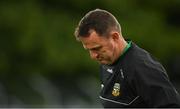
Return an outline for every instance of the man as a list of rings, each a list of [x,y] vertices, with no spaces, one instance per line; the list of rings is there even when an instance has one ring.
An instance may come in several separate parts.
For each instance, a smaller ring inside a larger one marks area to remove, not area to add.
[[[138,46],[130,40],[125,40],[122,35],[120,25],[114,16],[110,13],[104,10],[99,9],[95,9],[87,13],[81,20],[75,31],[75,35],[77,39],[82,42],[84,48],[89,51],[91,58],[97,61],[101,64],[100,68],[101,80],[101,87],[100,98],[104,107],[180,107],[180,98],[178,93],[175,89],[170,81],[166,72],[162,65],[146,51]]]

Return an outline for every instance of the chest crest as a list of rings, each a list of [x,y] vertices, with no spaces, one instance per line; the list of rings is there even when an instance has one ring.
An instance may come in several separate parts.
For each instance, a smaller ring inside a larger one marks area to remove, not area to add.
[[[119,96],[120,94],[120,84],[119,83],[115,83],[112,91],[112,95],[115,96]]]

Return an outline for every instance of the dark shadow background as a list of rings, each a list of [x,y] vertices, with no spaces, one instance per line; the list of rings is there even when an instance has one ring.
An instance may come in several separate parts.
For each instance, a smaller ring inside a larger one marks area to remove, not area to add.
[[[81,43],[77,43],[73,35],[74,30],[80,19],[89,11],[96,8],[106,9],[116,16],[122,26],[123,36],[130,39],[159,59],[159,60],[165,67],[172,82],[179,92],[180,92],[180,29],[180,0],[100,0],[14,0],[1,0],[0,3],[0,107],[64,107],[101,107],[100,101],[98,99],[98,95],[100,88],[98,64],[90,59],[88,52],[83,49]]]

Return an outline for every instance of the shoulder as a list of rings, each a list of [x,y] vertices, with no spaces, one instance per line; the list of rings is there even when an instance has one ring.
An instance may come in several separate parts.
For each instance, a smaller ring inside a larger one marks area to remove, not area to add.
[[[157,58],[152,55],[152,54],[136,45],[134,42],[132,45],[132,50],[131,57],[134,57],[132,58],[134,62],[134,64],[135,62],[137,66],[142,67],[153,67],[158,68],[158,67],[164,70],[162,65],[158,60]]]
[[[156,73],[162,73],[163,75],[165,74],[167,76],[166,72],[164,68],[160,62],[153,56],[147,51],[139,47],[134,43],[132,43],[131,49],[129,51],[129,56],[128,56],[130,60],[130,66],[128,67],[133,68],[134,73],[137,73],[134,75],[142,75],[146,74],[145,75],[149,73],[151,74]]]

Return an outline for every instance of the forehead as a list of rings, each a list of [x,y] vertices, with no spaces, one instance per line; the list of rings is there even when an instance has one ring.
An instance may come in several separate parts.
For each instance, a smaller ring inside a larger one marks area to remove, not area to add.
[[[85,49],[90,49],[95,48],[101,46],[102,46],[107,42],[107,38],[103,36],[99,36],[95,31],[91,31],[88,37],[81,37],[80,39]]]

